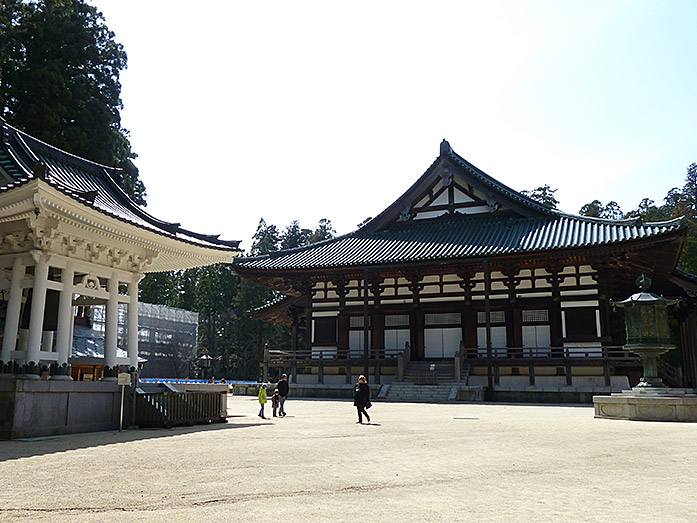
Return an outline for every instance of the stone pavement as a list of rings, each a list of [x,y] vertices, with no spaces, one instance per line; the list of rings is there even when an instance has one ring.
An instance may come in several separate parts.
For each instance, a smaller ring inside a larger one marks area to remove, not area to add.
[[[259,420],[255,397],[231,397],[230,412],[239,414],[225,424],[186,428],[98,433],[25,441],[0,442],[0,521],[463,521],[697,521],[697,424],[638,422],[594,419],[591,406],[536,406],[489,404],[428,404],[375,403],[370,412],[374,424],[355,425],[355,410],[349,401],[288,399],[286,419]]]

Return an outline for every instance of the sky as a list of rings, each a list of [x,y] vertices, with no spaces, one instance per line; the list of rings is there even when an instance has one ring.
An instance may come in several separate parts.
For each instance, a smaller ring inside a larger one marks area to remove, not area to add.
[[[669,189],[683,185],[688,164],[697,161],[697,3],[691,0],[459,1],[267,1],[92,0],[128,54],[128,68],[122,74],[122,124],[128,129],[141,179],[147,188],[147,211],[160,219],[177,222],[189,230],[239,241],[248,251],[260,218],[282,230],[294,220],[311,229],[323,218],[331,220],[338,234],[350,233],[366,218],[376,216],[411,186],[435,160],[444,137],[458,154],[514,190],[530,190],[549,183],[564,212],[577,213],[586,202],[615,200],[626,213],[646,197],[661,203]]]

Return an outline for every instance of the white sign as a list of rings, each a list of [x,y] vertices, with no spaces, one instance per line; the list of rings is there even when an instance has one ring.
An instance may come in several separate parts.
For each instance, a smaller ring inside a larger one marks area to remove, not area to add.
[[[131,383],[131,375],[128,373],[119,373],[118,376],[118,385],[130,385]]]

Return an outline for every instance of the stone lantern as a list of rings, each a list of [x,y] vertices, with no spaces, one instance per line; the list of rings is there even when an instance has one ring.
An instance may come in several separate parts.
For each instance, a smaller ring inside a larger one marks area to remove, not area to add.
[[[212,367],[213,358],[209,355],[207,351],[198,359],[199,367],[201,369],[202,377],[204,379],[209,372]]]
[[[625,313],[625,319],[627,343],[623,346],[624,350],[630,351],[640,356],[643,364],[643,375],[637,387],[664,387],[662,380],[658,375],[657,362],[658,356],[675,348],[671,343],[668,320],[668,307],[677,304],[679,300],[669,300],[655,294],[646,292],[646,288],[650,285],[650,280],[642,275],[638,281],[641,291],[622,301],[613,303],[614,308],[623,308]]]

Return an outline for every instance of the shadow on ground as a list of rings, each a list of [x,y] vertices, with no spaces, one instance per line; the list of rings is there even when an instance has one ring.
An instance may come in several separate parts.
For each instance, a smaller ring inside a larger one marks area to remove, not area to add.
[[[214,431],[246,428],[270,424],[262,422],[229,422],[185,427],[176,427],[168,429],[141,429],[125,430],[121,432],[113,431],[62,435],[6,441],[0,441],[0,462],[9,461],[24,458],[88,448],[105,446],[135,441],[174,437],[182,435],[207,431]],[[50,442],[50,446],[46,442]]]

